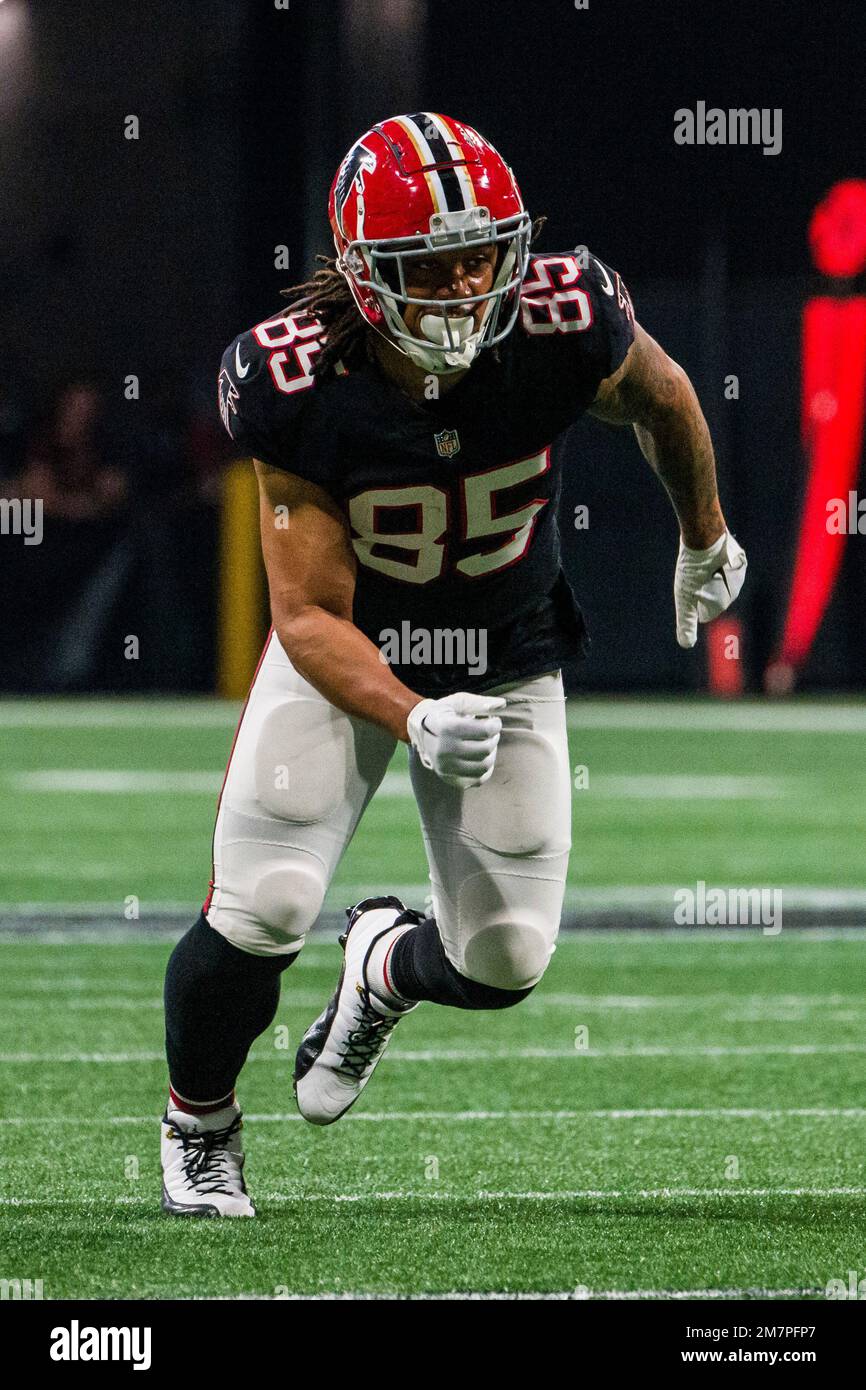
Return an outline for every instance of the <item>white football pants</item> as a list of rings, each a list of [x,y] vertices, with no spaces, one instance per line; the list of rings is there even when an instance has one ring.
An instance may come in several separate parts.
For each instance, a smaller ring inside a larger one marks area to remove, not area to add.
[[[327,887],[365,809],[384,776],[396,746],[396,739],[378,727],[340,712],[297,673],[272,632],[241,719],[223,787],[214,834],[214,880],[204,911],[211,925],[238,948],[259,955],[296,954],[319,915]],[[496,690],[507,700],[493,777],[482,786],[463,791],[445,784],[410,751],[411,780],[419,812],[431,879],[434,914],[448,959],[463,976],[485,985],[517,991],[538,982],[548,964],[558,933],[570,844],[570,780],[562,681],[558,672]]]

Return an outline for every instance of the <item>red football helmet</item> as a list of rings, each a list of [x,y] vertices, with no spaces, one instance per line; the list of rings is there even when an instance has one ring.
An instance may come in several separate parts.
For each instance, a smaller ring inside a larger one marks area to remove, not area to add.
[[[469,126],[438,114],[424,112],[394,117],[377,124],[354,143],[340,165],[330,191],[329,214],[337,252],[337,263],[365,320],[426,370],[445,373],[466,368],[480,348],[501,341],[513,328],[518,310],[519,289],[528,268],[531,222],[513,174],[496,150]],[[498,246],[499,252],[493,287],[486,294],[451,300],[411,298],[406,289],[406,260],[474,244]],[[426,337],[408,333],[402,312],[409,303],[426,305],[431,312],[421,316],[420,325]],[[474,310],[479,302],[486,302],[480,326],[476,328]],[[454,317],[447,311],[466,306],[468,315]]]

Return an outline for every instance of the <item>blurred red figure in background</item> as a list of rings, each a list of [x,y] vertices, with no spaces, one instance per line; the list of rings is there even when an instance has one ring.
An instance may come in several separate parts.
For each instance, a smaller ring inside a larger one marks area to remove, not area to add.
[[[866,265],[866,180],[850,179],[836,184],[815,210],[808,230],[812,260],[824,279],[821,291],[806,302],[803,320],[802,359],[802,436],[807,474],[798,545],[784,629],[777,655],[765,672],[765,689],[777,695],[792,690],[811,650],[833,594],[842,561],[847,534],[859,528],[857,514],[842,532],[828,525],[828,514],[834,503],[857,507],[856,486],[860,466],[866,408],[866,298],[861,281]]]

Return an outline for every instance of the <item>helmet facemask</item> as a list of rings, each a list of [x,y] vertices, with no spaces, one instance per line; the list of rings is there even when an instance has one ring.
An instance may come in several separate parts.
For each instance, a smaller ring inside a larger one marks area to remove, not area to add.
[[[428,233],[385,240],[358,239],[349,243],[337,263],[363,310],[359,290],[375,297],[389,341],[419,366],[438,375],[467,369],[481,349],[502,341],[513,328],[519,307],[519,290],[528,269],[531,220],[525,211],[494,221],[486,207],[475,207],[463,210],[432,214]],[[481,246],[495,245],[499,251],[492,288],[483,294],[454,299],[411,297],[407,291],[407,263],[432,254]],[[409,333],[403,315],[409,304],[423,305],[430,310],[419,318],[426,337]],[[477,327],[474,311],[480,302],[485,306]],[[449,310],[466,309],[463,315],[450,315]]]

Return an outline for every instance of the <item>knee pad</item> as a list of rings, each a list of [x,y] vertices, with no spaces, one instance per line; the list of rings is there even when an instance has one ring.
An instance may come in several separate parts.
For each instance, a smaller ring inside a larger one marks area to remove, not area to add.
[[[326,888],[326,870],[311,856],[307,857],[283,850],[279,858],[271,856],[266,866],[247,865],[245,874],[234,877],[231,888],[222,888],[206,914],[207,922],[232,945],[255,956],[282,956],[296,954],[320,913]]]
[[[458,938],[462,945],[460,962],[454,962],[462,974],[480,983],[499,989],[521,990],[535,985],[544,973],[554,949],[559,927],[563,889],[561,881],[498,873],[474,875],[461,886],[458,902],[459,928]]]
[[[293,859],[272,867],[257,877],[253,889],[251,907],[252,914],[264,927],[277,949],[302,941],[320,915],[325,893],[325,875],[312,860],[309,864]]]
[[[323,820],[339,807],[345,796],[349,763],[351,727],[347,718],[324,702],[299,699],[278,704],[263,720],[256,739],[255,756],[255,784],[258,801],[269,815],[294,824],[310,824]]]
[[[553,946],[535,924],[508,921],[484,926],[473,934],[464,951],[463,973],[476,982],[501,990],[523,990],[535,985],[546,970]]]

